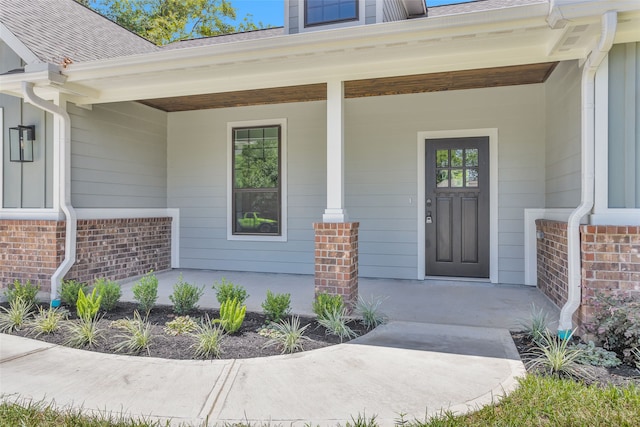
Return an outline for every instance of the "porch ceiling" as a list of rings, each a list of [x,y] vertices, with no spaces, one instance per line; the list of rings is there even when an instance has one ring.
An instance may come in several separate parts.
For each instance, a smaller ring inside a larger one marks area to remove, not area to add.
[[[506,86],[542,83],[546,80],[558,64],[557,62],[542,63],[425,74],[345,81],[345,98],[354,98],[374,96],[406,94]],[[168,112],[172,112],[259,105],[326,100],[326,83],[304,85],[195,95],[139,100],[143,104]]]

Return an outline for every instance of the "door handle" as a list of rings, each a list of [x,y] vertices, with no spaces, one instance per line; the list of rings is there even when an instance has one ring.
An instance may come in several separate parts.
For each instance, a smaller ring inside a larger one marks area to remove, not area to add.
[[[431,224],[433,222],[432,218],[432,214],[430,210],[429,212],[428,210],[426,218],[426,222],[427,224]]]

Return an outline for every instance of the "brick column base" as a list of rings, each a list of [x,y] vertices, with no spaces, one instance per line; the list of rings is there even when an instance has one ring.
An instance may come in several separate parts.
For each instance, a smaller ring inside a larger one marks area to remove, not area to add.
[[[342,295],[345,305],[349,307],[354,307],[358,296],[358,233],[359,223],[314,223],[315,237],[315,294],[326,293],[333,295]]]

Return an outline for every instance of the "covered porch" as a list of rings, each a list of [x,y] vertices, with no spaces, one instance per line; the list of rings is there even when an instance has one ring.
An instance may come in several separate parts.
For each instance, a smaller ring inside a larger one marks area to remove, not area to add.
[[[521,330],[519,322],[529,319],[533,305],[549,314],[552,329],[556,324],[560,310],[537,288],[521,285],[492,284],[486,281],[377,279],[359,278],[359,294],[366,300],[376,297],[383,299],[381,310],[391,320],[435,324]],[[263,273],[189,269],[174,269],[156,274],[159,281],[159,295],[158,304],[171,304],[169,297],[181,273],[185,282],[199,286],[205,286],[205,292],[199,303],[201,307],[219,308],[212,285],[224,279],[246,288],[249,295],[247,302],[247,310],[260,312],[267,290],[277,293],[291,293],[292,313],[303,315],[312,315],[312,302],[314,298],[314,275]],[[133,301],[132,287],[137,279],[121,280],[123,292],[122,301]]]

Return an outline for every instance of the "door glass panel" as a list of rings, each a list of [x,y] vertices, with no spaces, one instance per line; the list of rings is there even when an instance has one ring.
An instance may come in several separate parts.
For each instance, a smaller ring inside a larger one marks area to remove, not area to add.
[[[437,170],[436,182],[436,186],[439,187],[448,187],[449,185],[448,170],[439,170],[438,172]]]
[[[478,166],[478,149],[466,149],[465,152],[465,166],[470,167]]]
[[[463,166],[463,154],[464,150],[462,149],[457,149],[455,150],[451,150],[451,166],[454,167],[459,167]]]
[[[463,187],[463,170],[461,169],[455,169],[451,170],[451,187],[455,188],[459,188]]]
[[[437,150],[436,153],[436,167],[448,167],[448,162],[449,164],[448,157],[448,150]]]
[[[466,187],[478,187],[478,169],[473,169],[469,168],[471,169],[466,169]]]

